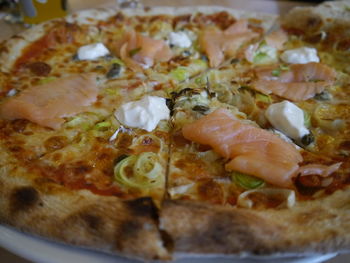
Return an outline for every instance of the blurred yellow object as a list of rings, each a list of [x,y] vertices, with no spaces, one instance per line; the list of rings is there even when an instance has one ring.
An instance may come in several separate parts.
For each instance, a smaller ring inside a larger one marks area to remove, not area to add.
[[[20,8],[24,23],[33,24],[41,23],[41,22],[55,18],[63,17],[67,15],[66,6],[66,0],[19,0]]]

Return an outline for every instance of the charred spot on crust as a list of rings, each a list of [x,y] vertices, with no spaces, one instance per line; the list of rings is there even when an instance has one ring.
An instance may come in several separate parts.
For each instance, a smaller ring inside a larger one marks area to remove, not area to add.
[[[158,217],[158,215],[156,207],[151,198],[147,197],[142,197],[144,198],[139,198],[134,200],[128,201],[126,201],[126,204],[127,208],[131,211],[133,215],[138,216],[150,216],[154,219],[156,220]]]
[[[10,200],[10,208],[13,213],[15,212],[24,211],[31,208],[36,205],[39,200],[39,194],[37,190],[30,186],[24,186],[26,187],[21,187],[14,190],[11,195]]]
[[[255,254],[262,254],[272,252],[276,244],[267,242],[266,239],[274,240],[280,233],[280,229],[276,226],[270,226],[264,223],[264,221],[258,218],[253,218],[250,216],[243,213],[236,213],[218,212],[211,215],[204,229],[189,234],[190,238],[186,243],[197,244],[190,249],[199,249],[201,252],[201,247],[206,248],[206,252],[225,253],[237,253],[243,251],[250,251]],[[280,241],[280,238],[275,239]]]
[[[128,244],[127,240],[132,240],[136,238],[138,234],[142,232],[142,225],[140,222],[136,221],[131,218],[130,220],[126,220],[125,222],[121,223],[118,229],[117,230],[116,236],[118,237],[116,240],[116,245],[117,249],[122,250],[120,251],[124,250],[124,245]]]
[[[103,225],[103,221],[102,218],[96,215],[91,214],[87,213],[81,213],[80,215],[81,219],[85,222],[90,229],[96,230],[101,229],[99,228]]]

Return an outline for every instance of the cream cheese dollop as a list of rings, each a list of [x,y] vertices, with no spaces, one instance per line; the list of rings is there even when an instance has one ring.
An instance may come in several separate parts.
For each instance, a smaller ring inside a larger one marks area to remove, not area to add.
[[[93,60],[98,58],[104,56],[108,55],[110,53],[108,49],[105,47],[103,43],[96,43],[94,44],[86,45],[79,48],[77,54],[79,60]]]
[[[140,100],[126,103],[116,110],[114,114],[118,121],[124,125],[134,128],[138,128],[146,130],[149,132],[155,129],[161,120],[168,120],[170,117],[170,111],[167,106],[164,98],[156,96],[150,96],[146,95]]]
[[[308,129],[305,127],[304,120],[304,111],[294,104],[288,101],[283,101],[283,102],[271,104],[267,109],[265,113],[266,117],[273,126],[275,128],[291,138],[297,140],[310,133]]]
[[[171,32],[169,35],[169,41],[171,45],[177,46],[183,48],[189,48],[192,44],[191,40],[185,32]]]
[[[320,62],[320,60],[317,54],[317,50],[314,48],[304,47],[300,47],[302,48],[293,49],[284,51],[280,56],[283,61],[287,63],[294,64],[305,64],[311,62]]]

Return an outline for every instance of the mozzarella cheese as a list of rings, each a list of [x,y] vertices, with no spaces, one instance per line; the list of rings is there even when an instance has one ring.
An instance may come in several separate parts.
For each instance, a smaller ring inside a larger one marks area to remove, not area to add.
[[[178,47],[185,48],[189,48],[192,44],[191,40],[185,32],[171,32],[169,35],[169,40],[170,44]]]
[[[101,43],[96,43],[94,44],[86,45],[79,48],[77,53],[79,61],[80,60],[93,60],[98,58],[102,56],[108,55],[110,53],[108,49]]]
[[[289,137],[297,140],[301,138],[305,135],[309,134],[309,130],[305,127],[304,120],[304,114],[302,110],[294,104],[288,101],[283,101],[283,102],[272,104],[268,107],[265,113],[266,118],[269,120],[273,127],[277,129]]]
[[[130,127],[143,129],[149,132],[155,129],[158,124],[161,120],[168,120],[170,117],[170,112],[166,104],[165,99],[160,97],[154,96],[145,96],[140,100],[127,103],[121,106],[114,114],[118,121],[125,125]]]
[[[320,60],[317,54],[317,50],[314,48],[303,47],[301,48],[293,49],[284,51],[280,56],[283,61],[287,63],[294,64],[305,64],[311,62],[320,62]]]

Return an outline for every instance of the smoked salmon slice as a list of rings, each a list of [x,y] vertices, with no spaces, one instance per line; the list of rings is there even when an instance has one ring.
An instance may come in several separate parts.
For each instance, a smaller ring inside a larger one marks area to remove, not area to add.
[[[147,68],[153,66],[157,62],[165,62],[171,59],[173,54],[169,46],[162,40],[156,40],[146,36],[141,35],[132,30],[127,32],[121,40],[116,43],[114,49],[117,55],[119,55],[129,68],[135,71],[142,71],[143,68]]]
[[[52,81],[46,84],[30,87],[27,89],[22,91],[17,95],[6,99],[0,106],[0,118],[11,120],[16,119],[26,119],[42,126],[54,129],[58,129],[64,121],[63,117],[68,117],[84,111],[85,107],[90,105],[97,100],[98,88],[96,82],[96,75],[93,73],[87,73],[83,74],[79,74]]]
[[[242,122],[241,120],[235,118],[228,110],[220,108],[196,121],[190,124],[186,124],[182,130],[183,136],[187,139],[202,144],[211,146],[217,153],[226,158],[230,159],[225,168],[230,171],[232,170],[259,177],[274,185],[282,187],[292,187],[292,177],[296,176],[296,173],[299,167],[298,163],[302,161],[302,156],[292,145],[284,141],[277,136],[267,131]]]
[[[212,26],[206,27],[203,31],[199,39],[199,43],[203,50],[209,58],[210,66],[213,67],[218,67],[224,60],[226,56],[233,57],[237,52],[241,45],[249,41],[258,36],[258,34],[249,29],[247,20],[242,19],[237,21],[224,31],[218,29]]]
[[[265,40],[268,46],[270,46],[275,48],[278,50],[282,49],[284,44],[288,41],[288,36],[286,32],[280,29],[272,32],[269,34],[265,36]]]
[[[336,72],[328,66],[321,63],[312,62],[305,64],[291,64],[287,70],[281,70],[278,65],[260,67],[255,69],[255,74],[257,79],[250,84],[254,89],[267,95],[271,93],[293,101],[301,101],[309,99],[321,92],[328,86],[332,85],[336,78]]]

